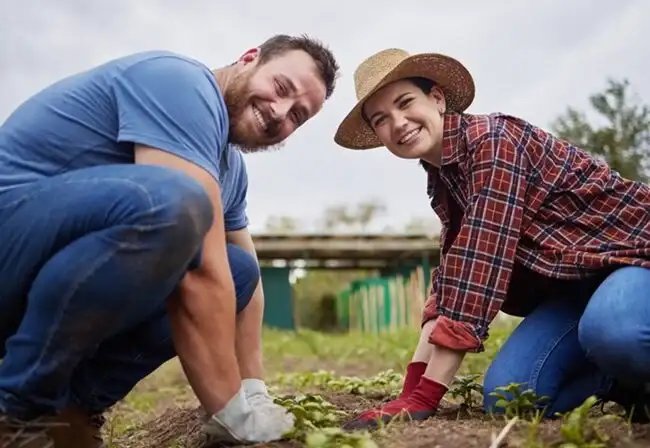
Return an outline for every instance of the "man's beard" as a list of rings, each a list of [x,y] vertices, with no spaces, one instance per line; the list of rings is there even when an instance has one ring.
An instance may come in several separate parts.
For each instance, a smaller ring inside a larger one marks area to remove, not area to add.
[[[245,131],[239,128],[241,124],[240,120],[247,106],[248,90],[248,83],[253,73],[241,74],[232,80],[227,91],[224,94],[224,101],[227,108],[229,119],[229,142],[243,153],[249,153],[276,150],[282,147],[285,143],[281,142],[275,144],[267,144],[259,143],[246,139]],[[270,123],[271,128],[280,125],[277,123]]]

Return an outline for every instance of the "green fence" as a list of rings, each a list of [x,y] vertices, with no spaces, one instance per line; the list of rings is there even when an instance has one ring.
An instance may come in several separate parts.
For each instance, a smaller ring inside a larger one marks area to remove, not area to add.
[[[416,268],[407,276],[400,275],[372,278],[356,281],[350,284],[349,288],[341,292],[337,298],[337,315],[340,328],[363,332],[379,333],[392,331],[409,326],[419,326],[428,283],[422,268]]]

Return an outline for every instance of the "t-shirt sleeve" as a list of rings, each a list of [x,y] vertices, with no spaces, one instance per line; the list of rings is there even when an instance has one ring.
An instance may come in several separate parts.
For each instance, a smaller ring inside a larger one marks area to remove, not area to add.
[[[210,77],[210,72],[196,63],[177,57],[167,56],[148,59],[135,64],[128,68],[115,79],[114,90],[119,117],[118,141],[140,144],[163,150],[185,159],[205,169],[219,182],[219,162],[228,131],[226,110]]]
[[[239,230],[248,226],[249,222],[247,214],[247,200],[248,180],[246,168],[241,160],[241,173],[237,181],[236,195],[231,206],[227,210],[224,218],[226,231],[232,231]]]

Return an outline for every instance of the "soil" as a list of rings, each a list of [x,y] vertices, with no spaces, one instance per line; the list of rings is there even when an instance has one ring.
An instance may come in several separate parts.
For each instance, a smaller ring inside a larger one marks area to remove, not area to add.
[[[475,447],[488,448],[494,439],[502,430],[506,424],[505,420],[487,416],[479,410],[474,410],[469,414],[460,411],[458,406],[450,403],[444,403],[435,417],[423,422],[402,422],[390,424],[377,435],[376,440],[380,447],[411,448],[440,448]],[[125,436],[113,441],[113,446],[129,448],[161,448],[166,447],[201,448],[205,447],[200,435],[202,414],[195,402],[177,407],[170,407]],[[603,429],[609,437],[608,447],[625,448],[650,447],[650,425],[633,425],[629,428],[625,423],[613,422]],[[351,415],[365,408],[378,404],[379,400],[372,400],[354,395],[335,393],[321,393],[326,399]],[[528,428],[526,424],[516,424],[508,433],[500,447],[531,447],[527,442]],[[539,433],[546,446],[558,446],[560,441],[559,421],[545,421],[539,425]],[[255,445],[255,447],[282,448],[296,448],[303,445],[295,441],[282,441],[268,444]],[[600,411],[594,410],[594,415],[603,415]]]

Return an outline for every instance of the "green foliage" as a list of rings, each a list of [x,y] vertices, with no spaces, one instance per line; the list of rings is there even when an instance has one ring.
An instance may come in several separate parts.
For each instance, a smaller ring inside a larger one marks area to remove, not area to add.
[[[325,390],[341,392],[365,396],[372,398],[381,398],[389,396],[394,396],[401,387],[402,379],[402,375],[397,373],[392,370],[388,370],[381,372],[376,375],[366,378],[347,376],[341,376],[337,377],[333,372],[320,370],[316,372],[310,372],[279,374],[275,380],[278,384],[290,386],[298,389],[308,387],[317,387]]]
[[[368,432],[347,432],[339,428],[326,428],[312,432],[307,435],[305,442],[306,448],[377,448],[377,444],[372,439]]]
[[[552,128],[555,134],[583,149],[606,160],[611,168],[619,172],[623,177],[647,182],[650,165],[650,107],[631,101],[628,89],[630,83],[626,80],[620,81],[608,80],[608,86],[605,90],[590,97],[591,105],[606,124],[599,127],[591,126],[584,113],[571,108],[553,123]]]
[[[263,341],[265,355],[268,361],[290,357],[298,358],[303,361],[310,360],[312,365],[321,365],[326,364],[331,367],[350,366],[360,367],[361,372],[375,372],[389,368],[402,371],[410,359],[419,337],[417,328],[400,330],[394,333],[380,335],[376,334],[347,333],[343,334],[325,334],[309,330],[301,330],[294,332],[284,332],[275,330],[265,329]]]
[[[548,397],[538,397],[532,389],[521,390],[522,383],[510,383],[509,385],[498,387],[489,395],[498,398],[494,406],[504,410],[506,418],[510,419],[516,416],[521,419],[526,420],[531,420],[539,418],[541,408],[544,402],[548,400]]]
[[[314,448],[346,447],[355,448],[377,448],[368,432],[345,432],[337,427],[342,417],[346,415],[343,411],[337,410],[335,406],[318,395],[305,394],[294,397],[288,396],[274,399],[276,403],[284,407],[295,416],[296,420],[294,429],[286,435],[287,438],[296,439],[305,443],[307,447]]]
[[[591,396],[584,401],[582,405],[563,415],[560,431],[563,440],[558,446],[561,448],[606,448],[609,438],[603,430],[599,428],[599,424],[608,419],[616,419],[621,417],[611,415],[598,418],[589,418],[589,412],[598,400],[595,396]]]
[[[452,398],[459,398],[462,400],[460,409],[468,411],[479,404],[482,400],[483,388],[482,384],[476,381],[482,375],[478,374],[472,374],[470,375],[460,376],[456,377],[448,393]]]
[[[274,400],[276,403],[284,407],[295,416],[296,420],[294,429],[286,436],[292,438],[303,439],[307,432],[320,428],[332,427],[338,424],[340,420],[345,414],[343,411],[337,410],[335,406],[327,401],[320,395],[306,394],[304,395],[279,397]]]

